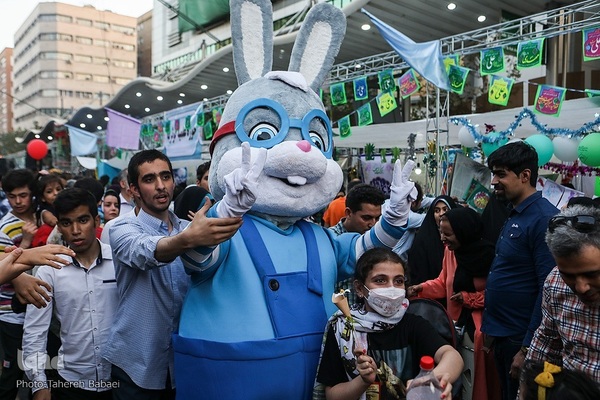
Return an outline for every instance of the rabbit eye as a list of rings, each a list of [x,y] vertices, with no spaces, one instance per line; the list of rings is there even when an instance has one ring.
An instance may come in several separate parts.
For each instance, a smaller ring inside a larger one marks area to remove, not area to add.
[[[263,141],[271,139],[277,135],[278,131],[276,127],[267,123],[262,123],[252,128],[248,136],[250,139],[258,141]]]
[[[326,144],[327,142],[318,132],[314,131],[310,131],[309,134],[312,141],[314,145],[322,151],[327,151]]]

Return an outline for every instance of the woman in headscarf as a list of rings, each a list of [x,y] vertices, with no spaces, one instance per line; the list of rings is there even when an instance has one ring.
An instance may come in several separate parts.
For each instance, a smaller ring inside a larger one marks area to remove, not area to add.
[[[408,262],[410,274],[410,284],[418,284],[438,276],[442,268],[442,262],[444,251],[444,247],[440,239],[439,228],[439,219],[443,214],[449,210],[458,206],[450,196],[442,195],[434,199],[429,208],[421,226],[416,234],[414,241],[408,253]]]
[[[483,238],[483,225],[479,214],[470,208],[459,207],[446,212],[440,219],[440,238],[445,247],[441,273],[437,278],[409,287],[407,293],[408,297],[416,296],[427,298],[436,298],[445,297],[447,301],[447,310],[450,317],[455,321],[457,326],[465,327],[465,332],[474,343],[474,355],[475,365],[473,389],[473,399],[485,399],[494,400],[500,398],[500,393],[493,388],[499,388],[499,384],[490,384],[490,380],[495,378],[497,374],[493,369],[494,365],[491,355],[483,351],[483,337],[480,330],[483,310],[485,285],[491,264],[495,255],[494,244]]]

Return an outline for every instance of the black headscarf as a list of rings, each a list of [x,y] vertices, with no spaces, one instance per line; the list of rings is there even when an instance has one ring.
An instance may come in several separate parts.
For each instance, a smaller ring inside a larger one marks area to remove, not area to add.
[[[203,188],[198,186],[188,186],[176,198],[174,204],[174,212],[180,219],[189,221],[190,219],[188,215],[189,211],[196,212],[203,203],[205,198],[210,193]]]
[[[503,226],[508,217],[510,212],[509,203],[507,200],[498,199],[492,191],[488,203],[483,211],[481,217],[483,224],[483,237],[495,244],[497,241]]]
[[[476,211],[466,207],[458,207],[447,212],[444,216],[449,222],[454,234],[460,245],[454,252],[457,262],[457,267],[454,279],[453,290],[455,294],[461,291],[475,292],[473,278],[480,277],[487,277],[491,265],[495,255],[495,247],[491,242],[483,238],[483,224],[479,215]]]
[[[443,201],[452,209],[458,206],[450,196],[442,195],[433,200],[421,225],[416,234],[412,245],[408,252],[408,258],[410,281],[411,285],[418,284],[438,277],[441,271],[444,251],[444,247],[440,238],[439,228],[435,221],[434,212],[435,206],[438,202]]]

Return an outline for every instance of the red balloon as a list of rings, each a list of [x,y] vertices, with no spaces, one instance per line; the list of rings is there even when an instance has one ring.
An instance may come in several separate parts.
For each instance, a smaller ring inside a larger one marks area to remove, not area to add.
[[[35,160],[41,160],[47,155],[48,151],[48,146],[43,140],[39,139],[32,139],[27,145],[26,149],[29,156]]]

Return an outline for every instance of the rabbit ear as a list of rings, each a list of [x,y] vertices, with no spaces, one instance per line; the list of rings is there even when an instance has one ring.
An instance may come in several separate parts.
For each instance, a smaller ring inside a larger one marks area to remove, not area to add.
[[[293,48],[289,67],[290,71],[299,72],[303,75],[311,88],[316,92],[325,80],[331,68],[338,53],[345,34],[346,26],[345,14],[338,8],[327,3],[319,3],[310,10],[300,29]]]
[[[233,57],[235,70],[239,85],[262,76],[272,69],[273,39],[272,6],[270,0],[230,0],[231,25],[233,44]]]

